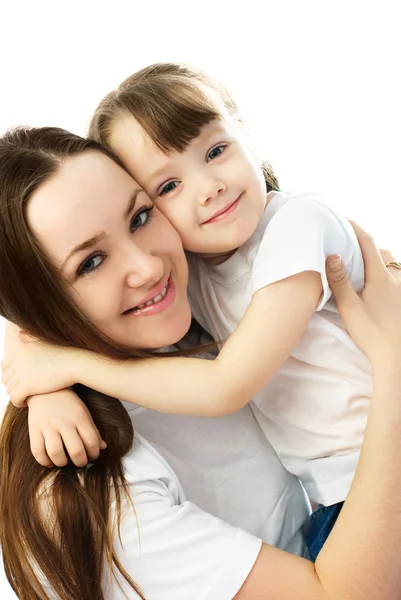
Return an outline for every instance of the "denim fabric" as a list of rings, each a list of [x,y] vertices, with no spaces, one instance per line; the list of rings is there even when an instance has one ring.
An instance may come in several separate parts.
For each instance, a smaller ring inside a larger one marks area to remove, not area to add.
[[[307,538],[307,548],[311,559],[314,563],[318,555],[331,531],[336,521],[344,503],[342,502],[326,507],[320,504],[318,507],[311,515],[310,520],[309,530]]]

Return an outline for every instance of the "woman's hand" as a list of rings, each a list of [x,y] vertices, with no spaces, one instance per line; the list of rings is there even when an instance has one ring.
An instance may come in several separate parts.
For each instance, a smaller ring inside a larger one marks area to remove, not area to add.
[[[349,281],[346,269],[341,257],[335,256],[329,257],[327,261],[327,277],[335,298],[339,312],[353,340],[368,357],[373,369],[388,362],[394,364],[401,360],[401,270],[391,266],[387,268],[383,259],[388,263],[395,259],[387,250],[381,253],[375,244],[371,236],[355,223],[351,223],[357,236],[363,256],[365,267],[365,288],[360,296],[353,290]]]
[[[31,338],[20,331],[19,335],[13,335],[9,343],[6,343],[5,354],[2,364],[2,381],[6,388],[12,403],[17,407],[22,407],[26,405],[26,399],[30,396],[49,393],[70,387],[74,384],[73,366],[78,359],[79,350],[51,345]]]

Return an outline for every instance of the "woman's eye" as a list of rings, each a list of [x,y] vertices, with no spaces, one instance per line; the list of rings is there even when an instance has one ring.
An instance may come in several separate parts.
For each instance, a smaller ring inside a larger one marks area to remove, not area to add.
[[[179,182],[175,181],[171,181],[164,185],[159,192],[159,196],[165,195],[174,189],[178,186]]]
[[[101,254],[97,254],[90,257],[85,260],[80,266],[78,270],[78,275],[83,275],[93,271],[97,269],[102,263],[105,257]]]
[[[153,206],[142,210],[142,211],[133,216],[131,220],[130,226],[131,230],[135,230],[140,228],[147,224],[152,216],[150,214],[154,207]]]
[[[207,160],[209,161],[214,159],[221,155],[223,153],[226,146],[222,145],[218,145],[210,150],[207,156]]]

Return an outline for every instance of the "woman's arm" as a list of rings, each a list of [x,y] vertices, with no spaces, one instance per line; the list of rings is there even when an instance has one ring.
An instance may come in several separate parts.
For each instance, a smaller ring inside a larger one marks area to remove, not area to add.
[[[340,313],[353,339],[371,361],[374,379],[374,389],[366,431],[358,467],[351,489],[335,526],[318,557],[315,565],[264,544],[246,581],[236,596],[236,600],[393,600],[401,597],[401,574],[399,552],[401,533],[401,471],[399,461],[401,447],[401,271],[387,270],[372,239],[355,226],[364,256],[366,271],[366,287],[360,299],[351,288],[343,264],[333,266],[328,275]]]
[[[27,344],[9,365],[5,362],[3,379],[12,400],[16,404],[25,400],[25,396],[54,391],[78,382],[106,394],[161,412],[203,416],[219,416],[239,410],[264,387],[285,361],[302,336],[318,302],[322,289],[320,275],[316,272],[303,272],[268,286],[255,293],[248,309],[236,331],[232,334],[215,360],[174,357],[141,360],[117,361],[105,358],[89,352],[72,349],[60,349],[39,343]]]

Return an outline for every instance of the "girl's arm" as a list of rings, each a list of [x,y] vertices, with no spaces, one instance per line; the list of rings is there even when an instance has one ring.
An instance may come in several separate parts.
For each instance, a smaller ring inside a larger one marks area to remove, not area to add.
[[[67,465],[69,457],[76,466],[81,467],[85,466],[89,460],[93,461],[97,459],[101,450],[105,449],[107,445],[101,437],[86,406],[71,389],[64,389],[53,393],[31,397],[25,402],[29,407],[28,423],[31,451],[37,461],[44,467],[50,467],[54,464],[60,467]],[[14,348],[18,349],[21,345],[19,338],[19,328],[6,321],[5,326],[5,351],[11,352]]]
[[[3,366],[3,381],[12,400],[17,406],[29,396],[51,392],[80,383],[111,396],[161,412],[203,416],[219,416],[237,411],[251,400],[268,382],[285,361],[302,336],[317,304],[322,291],[321,277],[318,272],[304,272],[270,285],[256,292],[237,330],[232,334],[215,360],[175,357],[120,361],[113,360],[85,351],[53,347],[39,342],[21,344],[20,350],[10,359],[6,357]]]
[[[366,431],[358,467],[352,486],[339,517],[315,564],[268,546],[264,545],[247,579],[235,597],[236,600],[394,600],[401,597],[401,574],[399,552],[401,533],[401,472],[399,462],[401,446],[401,271],[386,269],[378,251],[371,239],[356,226],[366,265],[366,286],[361,299],[351,289],[343,263],[335,267],[328,275],[341,315],[354,341],[369,357],[373,371],[374,389]]]
[[[268,286],[256,292],[237,330],[230,337],[215,360],[175,357],[119,362],[106,359],[90,353],[83,353],[82,358],[77,354],[73,366],[75,380],[109,395],[162,412],[204,416],[219,416],[237,411],[246,404],[263,388],[282,365],[300,340],[315,309],[322,291],[320,275],[315,272],[304,272]]]

